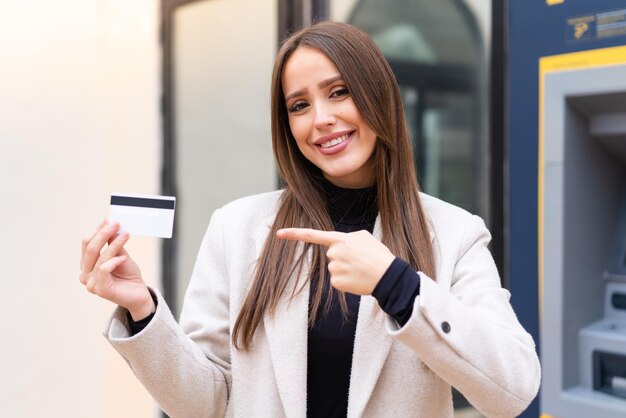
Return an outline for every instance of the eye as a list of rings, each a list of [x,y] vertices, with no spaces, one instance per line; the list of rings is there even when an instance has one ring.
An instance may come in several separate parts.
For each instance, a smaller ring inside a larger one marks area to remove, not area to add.
[[[330,97],[333,98],[337,98],[345,96],[349,94],[349,92],[347,88],[345,87],[338,87],[332,91]]]
[[[308,103],[304,101],[297,101],[290,107],[289,108],[289,112],[296,113],[294,112],[298,112],[308,107]]]

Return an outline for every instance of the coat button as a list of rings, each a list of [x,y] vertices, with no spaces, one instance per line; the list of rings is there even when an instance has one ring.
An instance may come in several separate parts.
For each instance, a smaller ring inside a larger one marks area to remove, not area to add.
[[[450,324],[446,321],[445,321],[441,323],[441,329],[442,329],[444,333],[449,333],[451,329]]]

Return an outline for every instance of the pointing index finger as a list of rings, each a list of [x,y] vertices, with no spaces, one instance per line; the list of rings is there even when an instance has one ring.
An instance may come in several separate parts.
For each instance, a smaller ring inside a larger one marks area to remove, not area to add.
[[[277,237],[282,239],[302,241],[305,242],[323,245],[327,247],[337,242],[342,240],[343,235],[341,232],[331,231],[324,231],[306,228],[284,228],[277,231]]]

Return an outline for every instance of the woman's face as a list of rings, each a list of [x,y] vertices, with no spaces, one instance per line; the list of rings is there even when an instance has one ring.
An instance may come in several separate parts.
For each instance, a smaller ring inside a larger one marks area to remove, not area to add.
[[[339,71],[333,62],[322,51],[309,47],[299,47],[293,53],[284,66],[282,82],[290,128],[300,150],[305,157],[322,171],[325,177],[335,185],[348,188],[362,188],[373,184],[373,170],[372,157],[377,138],[375,134],[364,121],[356,107]]]

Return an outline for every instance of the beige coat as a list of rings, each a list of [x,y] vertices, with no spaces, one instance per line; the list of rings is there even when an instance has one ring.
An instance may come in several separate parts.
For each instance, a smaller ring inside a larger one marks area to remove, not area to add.
[[[412,316],[402,329],[381,310],[373,296],[363,296],[360,303],[351,372],[348,417],[453,417],[450,384],[460,390],[475,407],[488,417],[514,417],[524,410],[537,393],[540,379],[540,367],[532,338],[519,324],[509,302],[510,292],[501,288],[498,273],[487,247],[490,235],[481,219],[433,197],[422,195],[422,201],[431,225],[431,236],[437,264],[437,283],[422,274],[420,294],[416,299]],[[129,336],[124,309],[116,310],[105,333],[111,343],[129,363],[135,373],[165,411],[173,418],[186,417],[306,417],[308,287],[292,302],[284,301],[273,318],[266,316],[256,332],[251,352],[237,351],[230,344],[230,332],[239,310],[257,258],[273,221],[280,191],[239,199],[214,212],[202,243],[184,304],[179,327],[157,290],[158,308],[154,318],[144,330],[135,336]],[[378,219],[373,234],[380,238],[380,228]]]

